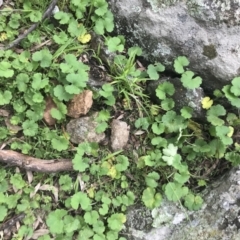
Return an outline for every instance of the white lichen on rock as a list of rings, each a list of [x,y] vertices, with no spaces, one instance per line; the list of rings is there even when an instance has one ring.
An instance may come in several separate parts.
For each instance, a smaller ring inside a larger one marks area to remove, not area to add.
[[[206,11],[213,11],[215,15],[215,18],[218,23],[224,22],[228,24],[229,25],[238,25],[240,22],[240,0],[188,0],[190,1],[182,0],[147,0],[150,4],[153,12],[157,12],[164,8],[168,7],[173,6],[180,3],[185,3],[188,8],[188,12],[195,17],[206,17]],[[204,20],[208,20],[206,19],[201,19]]]

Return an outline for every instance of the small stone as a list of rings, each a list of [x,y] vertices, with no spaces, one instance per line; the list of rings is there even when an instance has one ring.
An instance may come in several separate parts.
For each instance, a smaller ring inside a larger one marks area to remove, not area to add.
[[[68,111],[67,115],[74,118],[78,118],[82,115],[86,115],[90,109],[93,103],[92,97],[93,95],[92,91],[88,90],[86,90],[81,93],[74,96],[72,100],[69,102],[68,107]]]
[[[129,128],[126,122],[121,121],[116,119],[114,119],[111,124],[111,146],[114,151],[120,150],[124,148],[126,145],[128,141],[129,135]]]
[[[90,142],[96,142],[98,143],[104,140],[105,138],[105,133],[103,133],[97,134],[95,130],[98,124],[95,120],[98,114],[99,113],[95,113],[92,116],[88,117],[83,117],[76,119],[71,120],[67,125],[66,129],[70,137],[70,141],[77,144],[81,143],[85,141]]]
[[[44,121],[50,126],[54,125],[56,123],[56,119],[53,118],[51,114],[51,110],[54,108],[57,108],[56,104],[54,102],[50,96],[46,98],[45,101],[46,102],[45,105],[46,105],[43,116]]]

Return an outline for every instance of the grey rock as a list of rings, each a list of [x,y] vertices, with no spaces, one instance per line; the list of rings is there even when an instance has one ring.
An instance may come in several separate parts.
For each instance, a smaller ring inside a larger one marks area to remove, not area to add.
[[[146,213],[136,214],[139,208],[137,207],[129,210],[127,218],[131,219],[134,215],[134,221],[126,224],[126,228],[123,234],[128,240],[196,240],[240,240],[240,231],[239,233],[240,224],[240,167],[236,167],[217,180],[202,193],[202,197],[204,198],[204,205],[200,211],[190,211],[185,209],[178,203],[173,203],[164,199],[160,207],[151,211],[151,219],[149,216],[149,210],[145,210]],[[147,222],[150,222],[153,227],[149,232],[149,227],[146,223],[146,228],[142,227],[142,221],[138,222],[137,218],[142,218],[142,216],[147,216]]]
[[[97,134],[95,130],[96,126],[97,128],[97,123],[95,120],[96,117],[98,113],[96,113],[89,117],[82,117],[77,119],[69,120],[71,121],[67,124],[67,128],[66,129],[70,137],[70,141],[77,144],[81,143],[85,141],[92,142],[96,142],[98,143],[104,140],[105,138],[105,133],[103,133]]]
[[[114,151],[120,150],[124,148],[126,145],[128,141],[129,135],[129,128],[126,122],[121,121],[116,119],[114,119],[111,124],[111,146]]]
[[[179,113],[182,108],[182,107],[187,106],[191,107],[193,110],[193,118],[197,119],[202,120],[205,114],[203,109],[201,103],[202,98],[204,98],[204,92],[202,88],[201,87],[194,89],[193,90],[184,88],[179,78],[160,78],[162,79],[156,81],[152,81],[148,84],[147,89],[148,93],[155,103],[160,104],[161,104],[161,100],[157,97],[156,96],[156,89],[160,83],[167,81],[173,84],[175,88],[175,92],[173,96],[172,97],[175,103],[175,105],[174,110],[175,110]]]
[[[173,69],[172,64],[176,57],[184,55],[188,57],[190,61],[189,69],[200,75],[203,79],[203,84],[204,88],[211,90],[220,88],[236,76],[240,74],[240,44],[239,40],[240,24],[240,4],[239,0],[191,0],[187,1],[183,0],[147,0],[134,0],[130,1],[120,0],[108,0],[109,4],[113,12],[116,25],[116,33],[124,35],[129,46],[137,45],[143,48],[145,59],[151,62],[158,61],[165,65],[169,71]]]

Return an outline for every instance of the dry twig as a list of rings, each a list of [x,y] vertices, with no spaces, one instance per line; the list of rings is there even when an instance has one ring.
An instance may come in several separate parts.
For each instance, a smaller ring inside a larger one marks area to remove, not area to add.
[[[17,166],[26,170],[31,171],[49,173],[53,173],[63,171],[72,171],[73,169],[72,163],[71,160],[67,159],[61,159],[45,160],[31,157],[31,156],[26,155],[10,150],[0,150],[0,162],[13,166]]]
[[[18,38],[13,41],[8,45],[5,48],[4,46],[4,50],[6,50],[14,47],[15,46],[30,33],[37,28],[40,23],[45,19],[50,16],[52,12],[58,1],[59,0],[52,0],[52,1],[45,12],[42,17],[42,20],[32,25],[25,33],[21,34]]]

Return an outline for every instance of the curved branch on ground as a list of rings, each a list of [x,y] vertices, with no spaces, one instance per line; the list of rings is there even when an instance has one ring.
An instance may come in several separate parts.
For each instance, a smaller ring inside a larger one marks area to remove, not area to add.
[[[54,173],[62,171],[72,171],[73,167],[72,163],[70,159],[61,159],[45,160],[31,157],[31,156],[26,155],[10,150],[0,150],[0,162],[13,166],[16,166],[24,169],[30,171],[40,172],[47,173]]]
[[[20,41],[24,39],[27,35],[37,28],[40,23],[48,17],[50,16],[58,1],[59,0],[52,0],[52,1],[43,15],[41,21],[38,22],[33,24],[29,29],[22,34],[16,39],[10,43],[10,44],[5,47],[4,46],[4,50],[6,50],[12,48],[18,44],[19,44]]]

